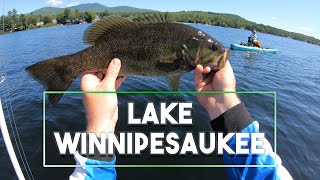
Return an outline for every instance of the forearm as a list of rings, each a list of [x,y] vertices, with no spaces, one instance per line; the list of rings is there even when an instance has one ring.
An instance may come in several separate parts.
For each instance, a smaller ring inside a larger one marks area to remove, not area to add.
[[[223,157],[225,164],[234,165],[272,165],[276,164],[276,167],[263,167],[251,168],[247,167],[241,168],[227,168],[228,174],[230,179],[248,179],[246,178],[253,179],[276,179],[278,178],[291,179],[291,177],[287,170],[282,166],[280,157],[279,157],[274,153],[270,144],[265,138],[264,140],[264,147],[265,153],[263,154],[236,155],[230,155],[226,152],[224,152]],[[235,106],[224,113],[217,118],[211,121],[211,126],[215,132],[222,132],[226,134],[230,132],[253,133],[259,133],[259,125],[257,121],[254,121],[246,109],[243,103],[242,103]],[[229,147],[234,150],[236,149],[236,141],[234,136],[228,143]],[[248,147],[250,150],[251,144],[251,138],[248,141]]]
[[[118,102],[116,93],[108,94],[99,94],[83,93],[83,100],[86,111],[87,121],[87,127],[86,131],[89,135],[94,134],[99,138],[104,136],[99,136],[103,133],[107,134],[114,132],[118,117]],[[97,149],[94,149],[93,155],[84,154],[83,156],[77,153],[74,156],[78,166],[70,177],[70,179],[116,179],[116,169],[115,171],[116,157],[113,155],[109,156],[100,154]],[[106,72],[105,71],[86,73],[83,76],[81,80],[81,90],[85,92],[104,92],[117,90],[125,78],[117,78],[121,67],[121,61],[118,59],[113,59],[110,63]],[[88,148],[86,152],[89,152]]]

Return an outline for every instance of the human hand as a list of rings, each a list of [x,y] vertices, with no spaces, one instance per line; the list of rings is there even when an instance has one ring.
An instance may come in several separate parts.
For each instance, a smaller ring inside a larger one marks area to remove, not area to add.
[[[210,91],[236,91],[236,82],[232,67],[228,61],[226,61],[225,67],[215,73],[211,72],[211,67],[204,67],[198,64],[194,73],[194,78],[195,90],[199,92]],[[199,102],[208,112],[211,119],[212,120],[218,117],[226,111],[241,102],[235,93],[230,94],[197,94],[197,98]]]
[[[118,118],[118,105],[117,94],[113,93],[109,94],[83,94],[83,102],[85,107],[87,119],[87,126],[86,133],[95,133],[99,138],[101,133],[105,133],[114,132],[115,128]],[[105,77],[103,72],[88,73],[84,74],[81,80],[81,91],[88,91],[92,92],[97,91],[101,92],[104,91],[116,91],[126,78],[121,78],[117,79],[121,66],[121,61],[118,59],[113,59],[110,64],[106,72]]]

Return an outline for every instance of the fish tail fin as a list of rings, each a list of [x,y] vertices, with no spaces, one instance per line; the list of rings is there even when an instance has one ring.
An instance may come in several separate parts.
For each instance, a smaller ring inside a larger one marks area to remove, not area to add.
[[[47,91],[66,91],[69,87],[76,77],[76,74],[72,74],[72,71],[69,70],[68,65],[65,61],[65,60],[70,58],[67,56],[62,56],[56,58],[41,62],[37,63],[26,68],[26,71],[36,80],[41,84],[42,84]],[[48,100],[50,105],[55,105],[62,98],[63,94],[48,94]]]

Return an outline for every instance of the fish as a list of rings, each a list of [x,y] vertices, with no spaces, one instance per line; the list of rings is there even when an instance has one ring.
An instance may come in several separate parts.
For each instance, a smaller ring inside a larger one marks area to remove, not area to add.
[[[74,80],[83,73],[90,72],[105,71],[112,59],[117,58],[121,60],[122,64],[118,77],[129,76],[166,76],[169,82],[169,86],[171,90],[178,90],[180,82],[181,75],[187,72],[194,70],[198,64],[205,66],[211,67],[213,71],[217,71],[223,68],[229,56],[229,50],[218,41],[206,33],[198,29],[183,23],[172,22],[167,14],[147,14],[140,17],[132,18],[126,18],[115,16],[110,16],[94,23],[85,30],[83,38],[84,42],[90,45],[89,47],[76,53],[62,56],[36,63],[26,68],[27,73],[44,87],[46,91],[66,91]],[[56,105],[64,94],[48,94],[48,100],[50,105]]]

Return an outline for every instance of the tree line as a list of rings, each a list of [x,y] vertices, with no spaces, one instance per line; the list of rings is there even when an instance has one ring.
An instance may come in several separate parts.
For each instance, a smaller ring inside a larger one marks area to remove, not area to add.
[[[55,15],[46,16],[38,15],[32,13],[28,14],[18,14],[16,10],[14,9],[8,12],[7,16],[2,16],[4,23],[4,31],[0,31],[3,33],[18,31],[49,26],[60,24],[68,24],[91,23],[96,20],[106,17],[106,16],[115,15],[128,18],[137,17],[147,13],[136,12],[118,13],[114,13],[106,11],[102,12],[81,12],[78,10],[73,11],[67,8],[62,13]],[[313,37],[308,36],[298,33],[290,32],[280,29],[272,27],[267,25],[259,24],[247,20],[239,16],[231,14],[217,13],[210,12],[192,11],[183,11],[179,12],[168,12],[166,13],[172,21],[178,22],[191,23],[198,23],[225,27],[229,27],[233,28],[250,30],[255,29],[259,32],[281,36],[298,40],[318,45],[320,45],[320,40]]]
[[[2,34],[5,33],[25,30],[29,29],[38,28],[56,25],[61,24],[65,25],[66,24],[78,24],[83,22],[86,23],[92,23],[96,16],[101,16],[109,15],[109,13],[107,12],[95,13],[97,12],[81,12],[78,10],[73,11],[67,8],[66,8],[63,13],[57,14],[58,15],[53,15],[45,16],[31,13],[27,14],[18,14],[15,8],[11,11],[8,11],[7,16],[1,16],[1,29],[0,33]]]
[[[216,13],[210,12],[201,12],[197,11],[185,12],[177,12],[171,13],[174,19],[179,22],[197,23],[201,23],[206,24],[217,26],[228,27],[240,29],[252,30],[255,29],[259,32],[269,34],[280,36],[306,42],[313,44],[320,45],[320,40],[310,36],[305,35],[298,33],[290,32],[270,26],[269,25],[259,24],[247,20],[239,16],[231,14]]]

